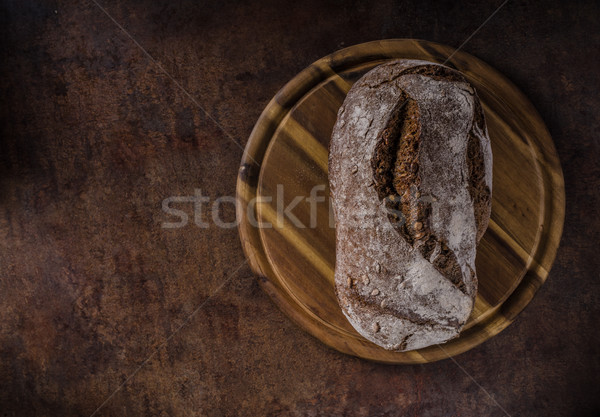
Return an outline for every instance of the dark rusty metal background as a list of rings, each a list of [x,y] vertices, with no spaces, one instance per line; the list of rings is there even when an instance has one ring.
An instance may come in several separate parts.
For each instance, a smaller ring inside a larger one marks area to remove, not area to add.
[[[172,219],[161,210],[163,198],[190,195],[197,189],[213,198],[234,194],[237,171],[244,143],[264,106],[285,82],[313,61],[344,46],[382,38],[413,37],[459,46],[502,2],[346,2],[341,0],[298,2],[97,1],[154,59],[145,54],[93,1],[2,1],[0,8],[1,53],[0,212],[0,416],[90,416],[96,409],[101,416],[505,416],[486,391],[512,416],[585,416],[600,411],[598,328],[599,307],[600,171],[599,109],[600,9],[598,2],[509,1],[463,48],[506,74],[530,98],[547,123],[561,158],[566,182],[567,210],[563,241],[549,279],[516,322],[498,336],[467,353],[451,360],[420,366],[385,366],[346,356],[329,349],[291,323],[260,290],[247,265],[234,272],[244,260],[236,229],[200,228],[192,223],[191,206],[181,205],[190,214],[190,225],[173,230],[160,227]],[[223,219],[235,218],[232,204],[223,206]],[[188,320],[193,311],[215,291],[216,295]]]

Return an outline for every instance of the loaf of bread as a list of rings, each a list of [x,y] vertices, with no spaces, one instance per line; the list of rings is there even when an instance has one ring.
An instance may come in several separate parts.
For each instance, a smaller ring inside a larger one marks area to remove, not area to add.
[[[343,313],[361,335],[385,349],[400,351],[411,350],[445,342],[457,336],[471,314],[477,290],[475,264],[476,246],[487,228],[491,209],[492,173],[492,153],[481,104],[475,91],[460,72],[433,62],[413,60],[397,60],[379,66],[369,72],[352,86],[339,112],[330,143],[329,178],[336,228],[335,290]]]

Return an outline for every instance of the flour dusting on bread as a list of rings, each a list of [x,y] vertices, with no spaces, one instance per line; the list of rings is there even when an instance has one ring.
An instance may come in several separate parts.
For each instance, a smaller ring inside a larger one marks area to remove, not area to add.
[[[477,244],[489,221],[492,183],[491,173],[492,155],[482,110],[475,89],[456,71],[431,62],[412,60],[396,60],[373,69],[353,85],[339,111],[330,146],[329,178],[336,224],[336,254],[335,277],[336,293],[344,314],[362,336],[387,349],[405,351],[444,342],[458,335],[472,311],[477,287],[475,257]]]

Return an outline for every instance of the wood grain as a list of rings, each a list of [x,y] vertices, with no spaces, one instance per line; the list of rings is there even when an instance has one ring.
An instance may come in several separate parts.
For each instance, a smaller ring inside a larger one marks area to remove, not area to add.
[[[306,199],[315,185],[323,189],[318,195],[328,198],[327,173],[327,148],[337,112],[350,86],[367,71],[389,59],[400,58],[422,59],[442,63],[454,52],[453,48],[424,41],[399,39],[365,43],[344,49],[319,60],[292,79],[270,102],[255,125],[242,159],[237,184],[237,207],[242,245],[254,272],[259,276],[262,287],[291,319],[326,344],[342,352],[385,363],[421,363],[439,360],[464,352],[502,331],[528,303],[547,277],[558,247],[564,219],[564,184],[560,164],[551,138],[541,118],[525,96],[507,79],[477,58],[459,51],[445,64],[459,69],[476,88],[484,109],[494,155],[492,215],[490,225],[479,246],[476,261],[479,285],[474,311],[459,338],[445,344],[409,352],[389,352],[362,338],[343,317],[334,293],[335,231],[331,224],[328,201],[316,204],[316,227],[311,227],[311,203]],[[278,197],[284,207],[298,200],[292,212],[305,228],[278,214]],[[273,227],[257,227],[254,218]]]

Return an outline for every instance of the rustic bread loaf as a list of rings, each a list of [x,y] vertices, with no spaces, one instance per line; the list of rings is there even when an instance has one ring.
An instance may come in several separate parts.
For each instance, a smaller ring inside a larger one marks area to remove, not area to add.
[[[474,89],[458,71],[431,62],[412,60],[398,60],[376,67],[354,84],[339,111],[330,144],[329,177],[336,227],[335,289],[342,311],[357,331],[367,339],[387,349],[401,351],[416,349],[444,342],[458,335],[472,311],[477,289],[475,266],[476,245],[487,228],[491,209],[492,154],[481,105]]]

